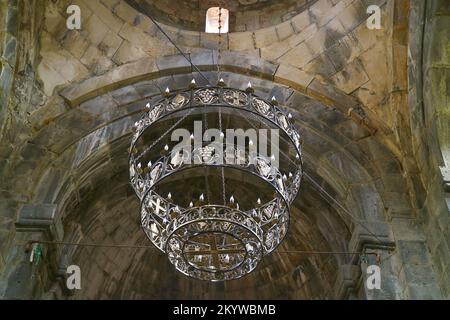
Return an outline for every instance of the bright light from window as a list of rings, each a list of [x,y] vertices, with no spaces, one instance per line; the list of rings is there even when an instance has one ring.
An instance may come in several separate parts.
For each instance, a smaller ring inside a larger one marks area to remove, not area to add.
[[[219,33],[219,7],[212,7],[207,10],[206,19],[206,33]],[[220,9],[221,13],[221,33],[228,33],[229,29],[229,10],[222,8]]]

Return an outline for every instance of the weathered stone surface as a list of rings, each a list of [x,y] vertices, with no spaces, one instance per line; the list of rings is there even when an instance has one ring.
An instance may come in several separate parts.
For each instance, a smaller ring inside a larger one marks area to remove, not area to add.
[[[262,29],[255,32],[254,34],[255,40],[255,44],[256,48],[260,48],[265,47],[273,43],[274,42],[278,41],[278,37],[276,31],[277,30],[273,27],[270,28]]]
[[[315,76],[302,71],[296,68],[287,66],[282,63],[277,70],[275,74],[275,78],[274,78],[276,82],[290,86],[296,90],[305,91]]]
[[[233,51],[233,50],[238,51],[246,50],[250,50],[255,48],[255,41],[253,37],[253,33],[249,32],[235,32],[237,33],[233,33],[229,34],[229,49]]]
[[[366,83],[369,79],[362,65],[359,60],[355,60],[354,62],[348,65],[341,71],[336,74],[332,78],[336,86],[337,87],[346,93],[349,94]]]
[[[303,42],[289,51],[278,59],[281,63],[286,63],[298,68],[302,68],[304,66],[313,59],[314,56],[313,53],[307,45]]]
[[[77,85],[75,85],[64,90],[61,94],[73,106],[77,105],[86,99],[99,94],[108,88],[115,85],[122,85],[126,83],[131,83],[135,80],[147,76],[150,78],[154,77],[159,73],[155,62],[150,59],[143,59],[136,62],[124,65],[113,70],[101,76],[91,78]],[[115,82],[121,80],[122,82],[117,83]]]
[[[364,267],[353,257],[337,256],[272,255],[250,276],[238,282],[220,284],[213,288],[208,284],[198,284],[173,272],[165,255],[152,249],[122,252],[111,248],[76,248],[68,261],[81,264],[91,288],[77,294],[73,298],[265,298],[313,299],[330,298],[369,299],[438,299],[449,295],[450,236],[449,197],[446,185],[448,126],[448,6],[445,0],[421,1],[361,1],[341,0],[233,1],[229,3],[231,11],[231,33],[222,36],[221,75],[229,86],[243,89],[250,80],[256,94],[267,99],[276,96],[284,110],[291,113],[301,132],[306,175],[302,182],[301,193],[292,206],[291,226],[281,250],[355,251],[364,249],[380,253],[382,260],[382,290],[374,292],[364,289]],[[156,101],[166,86],[174,90],[186,87],[193,77],[199,86],[217,82],[217,35],[203,33],[207,2],[159,0],[148,2],[149,6],[140,13],[124,0],[72,1],[82,7],[82,31],[68,31],[65,25],[67,0],[42,5],[38,2],[0,2],[0,53],[2,60],[0,79],[0,195],[0,297],[67,298],[50,280],[49,272],[60,267],[52,262],[58,253],[50,252],[38,274],[40,281],[17,285],[17,281],[30,277],[28,257],[15,242],[49,237],[70,241],[141,244],[147,243],[139,229],[138,203],[128,185],[127,158],[131,129],[146,103]],[[149,8],[162,27],[202,71],[207,80],[197,73],[156,28],[145,13]],[[381,5],[383,30],[367,30],[365,8],[371,4]]]

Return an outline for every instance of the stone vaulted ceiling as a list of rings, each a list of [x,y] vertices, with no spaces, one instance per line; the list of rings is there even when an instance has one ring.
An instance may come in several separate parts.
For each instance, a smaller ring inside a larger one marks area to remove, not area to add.
[[[126,2],[132,7],[140,6],[161,22],[187,30],[204,31],[206,12],[208,8],[215,6],[222,6],[228,9],[232,13],[230,21],[231,31],[251,31],[278,24],[288,20],[305,10],[317,0],[287,0],[283,1],[267,0],[233,0],[229,1],[207,0],[186,0],[182,1],[164,0],[131,0]]]
[[[206,84],[147,17],[152,13],[171,37],[213,83],[216,78],[217,36],[203,33],[204,15],[208,5],[218,5],[217,1],[125,0],[46,0],[37,2],[5,1],[0,4],[1,73],[0,78],[0,169],[2,173],[0,207],[0,297],[168,299],[242,298],[259,299],[285,298],[298,299],[383,298],[392,299],[448,297],[450,286],[450,251],[448,210],[442,180],[446,165],[441,154],[445,154],[446,120],[449,75],[448,36],[448,3],[442,1],[388,0],[345,0],[229,1],[231,16],[231,33],[223,35],[221,67],[225,81],[231,87],[244,88],[250,80],[257,94],[268,99],[273,95],[291,113],[301,133],[306,172],[322,189],[306,178],[292,210],[292,222],[286,239],[278,250],[265,259],[256,271],[238,281],[207,283],[186,278],[175,271],[163,254],[156,249],[60,246],[45,245],[43,263],[36,268],[30,266],[22,242],[33,239],[86,243],[149,245],[140,227],[138,201],[128,183],[127,159],[132,127],[147,102],[155,101],[167,85],[172,89],[185,88],[194,76],[200,85]],[[288,251],[358,251],[364,248],[381,251],[384,289],[374,293],[364,289],[358,257],[354,255],[316,255],[293,253]],[[64,289],[65,266],[79,264],[85,289],[72,293]],[[66,29],[66,8],[71,2],[81,7],[82,30]],[[380,5],[383,29],[368,30],[366,9],[369,4]],[[423,24],[430,30],[439,29],[435,36],[424,36]]]

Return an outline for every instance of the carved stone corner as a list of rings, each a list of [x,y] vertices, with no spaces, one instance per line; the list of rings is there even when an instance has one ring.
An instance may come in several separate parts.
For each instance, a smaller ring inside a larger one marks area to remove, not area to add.
[[[361,277],[361,270],[359,266],[355,265],[347,264],[349,265],[341,265],[339,269],[337,278],[334,287],[334,294],[335,298],[340,300],[349,299],[353,297],[357,294]]]
[[[26,204],[21,209],[17,220],[15,224],[16,230],[19,232],[42,232],[47,239],[61,239],[63,235],[63,229],[60,221],[56,218],[57,208],[57,204]]]
[[[349,247],[352,252],[362,252],[366,249],[379,249],[391,251],[395,248],[395,242],[391,226],[389,223],[382,221],[361,221],[361,225],[357,225],[354,230],[352,236],[350,240]],[[351,263],[356,263],[358,258],[356,255]]]

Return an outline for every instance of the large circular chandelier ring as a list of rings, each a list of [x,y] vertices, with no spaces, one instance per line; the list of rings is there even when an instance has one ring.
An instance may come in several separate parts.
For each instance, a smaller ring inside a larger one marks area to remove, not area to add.
[[[244,165],[236,164],[187,164],[183,163],[180,165],[169,170],[167,170],[167,163],[170,157],[161,157],[152,167],[153,168],[161,164],[159,173],[157,177],[151,179],[151,183],[147,186],[148,190],[142,194],[142,199],[152,189],[154,189],[166,179],[174,175],[187,170],[190,170],[201,167],[209,167],[228,168],[246,172],[258,178],[272,186],[288,205],[290,202],[288,191],[296,188],[295,183],[295,177],[290,184],[286,184],[283,180],[283,175],[279,172],[272,173],[270,176],[263,176],[258,170],[255,164],[248,163]],[[144,177],[140,176],[140,179],[144,180]],[[139,189],[134,191],[140,193]],[[151,172],[151,168],[150,168],[149,172]]]
[[[241,111],[248,112],[257,116],[262,117],[283,131],[289,138],[295,147],[300,160],[301,158],[300,143],[299,136],[296,130],[286,117],[283,111],[266,100],[241,90],[235,89],[216,87],[207,87],[203,89],[190,90],[191,97],[176,108],[169,107],[179,95],[185,93],[185,91],[180,90],[163,99],[158,100],[152,110],[145,114],[135,125],[137,129],[132,139],[132,148],[144,131],[150,126],[164,119],[169,116],[177,114],[190,109],[207,107],[210,108],[214,107],[236,109]],[[196,102],[195,98],[195,93],[202,90],[218,90],[219,94],[225,90],[247,95],[253,99],[249,98],[247,103],[242,105],[233,105],[225,101],[206,102]],[[257,110],[252,106],[253,101],[257,101],[273,108],[274,111],[269,110],[265,113]],[[273,120],[280,113],[286,122],[282,121],[287,125],[280,124],[281,120],[277,121]],[[155,113],[155,107],[158,111]],[[220,102],[226,103],[221,105]]]

